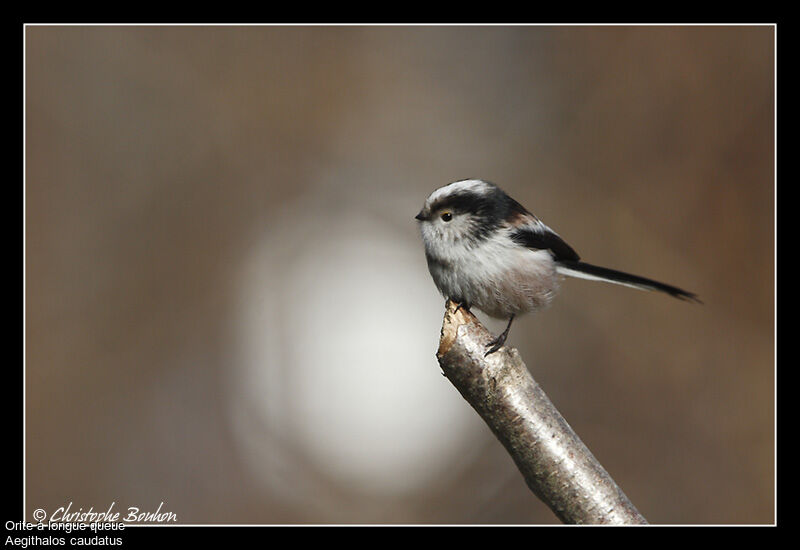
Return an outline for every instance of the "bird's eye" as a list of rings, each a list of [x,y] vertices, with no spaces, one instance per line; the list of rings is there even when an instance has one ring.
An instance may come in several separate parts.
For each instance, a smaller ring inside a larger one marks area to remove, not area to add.
[[[441,219],[446,222],[448,222],[452,220],[452,216],[453,217],[451,212],[443,212],[441,215]]]

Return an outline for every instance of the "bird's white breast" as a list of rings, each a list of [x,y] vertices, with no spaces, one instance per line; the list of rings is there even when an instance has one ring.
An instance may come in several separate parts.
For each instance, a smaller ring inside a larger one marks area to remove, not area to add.
[[[505,318],[548,306],[558,289],[559,279],[552,256],[548,250],[532,250],[521,246],[510,239],[505,231],[500,231],[495,235],[477,242],[466,239],[450,241],[439,235],[426,235],[423,228],[423,239],[425,243],[429,269],[437,287],[444,296],[464,302],[481,310],[492,317]]]

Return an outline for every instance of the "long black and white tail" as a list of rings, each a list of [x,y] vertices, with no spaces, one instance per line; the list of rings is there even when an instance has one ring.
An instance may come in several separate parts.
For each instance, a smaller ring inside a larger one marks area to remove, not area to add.
[[[562,260],[557,263],[557,271],[566,276],[611,283],[622,285],[643,290],[655,290],[663,292],[679,299],[701,303],[695,294],[686,291],[679,288],[639,276],[578,261]]]

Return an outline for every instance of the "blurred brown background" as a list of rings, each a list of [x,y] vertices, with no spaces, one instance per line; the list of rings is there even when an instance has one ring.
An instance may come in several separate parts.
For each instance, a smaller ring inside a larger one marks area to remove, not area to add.
[[[453,180],[477,176],[497,183],[553,227],[589,262],[654,277],[699,293],[703,306],[610,285],[571,279],[550,311],[518,320],[509,337],[562,414],[651,523],[772,523],[774,516],[774,29],[770,27],[81,27],[35,26],[26,28],[27,510],[78,507],[155,510],[161,501],[183,523],[557,523],[555,516],[531,494],[505,451],[439,371],[435,355],[444,304],[430,279],[413,217],[430,191]]]

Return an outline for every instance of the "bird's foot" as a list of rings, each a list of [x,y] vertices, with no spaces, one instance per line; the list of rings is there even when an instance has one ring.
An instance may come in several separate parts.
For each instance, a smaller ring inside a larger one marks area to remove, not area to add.
[[[508,335],[511,325],[514,319],[514,315],[512,315],[505,330],[496,338],[491,342],[487,346],[488,350],[486,352],[484,356],[485,357],[495,352],[501,348],[504,344]]]
[[[495,352],[501,348],[504,344],[507,336],[507,333],[504,332],[491,342],[487,346],[488,350],[485,353],[484,357],[485,357]]]

